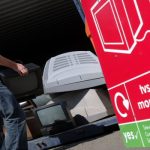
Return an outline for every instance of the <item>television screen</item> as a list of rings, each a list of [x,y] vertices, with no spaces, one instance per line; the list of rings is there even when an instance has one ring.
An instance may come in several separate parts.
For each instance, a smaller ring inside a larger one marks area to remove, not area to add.
[[[61,102],[59,103],[55,103],[35,108],[34,111],[35,117],[36,119],[39,123],[41,127],[41,131],[42,135],[46,135],[59,133],[64,131],[67,130],[72,129],[75,125],[72,117],[69,111],[68,110],[65,102]]]
[[[55,106],[50,106],[44,109],[41,109],[37,111],[37,114],[39,118],[40,122],[42,125],[43,126],[47,126],[51,125],[55,123],[55,121],[67,120],[67,116],[66,116],[64,111],[61,105],[53,105]]]
[[[29,74],[25,76],[18,76],[20,75],[16,72],[10,69],[5,69],[0,72],[0,78],[5,85],[9,88],[16,97],[18,101],[22,101],[27,98],[34,97],[43,93],[42,75],[41,71],[40,66],[37,65],[32,63],[30,63],[25,65],[28,69],[29,70]]]
[[[65,122],[73,120],[71,118],[71,116],[69,112],[68,113],[67,107],[65,102],[60,102],[62,103],[55,103],[47,105],[46,105],[39,107],[35,108],[34,111],[35,116],[40,123],[41,125],[41,127],[45,127],[50,126],[56,123],[56,122],[67,121]]]

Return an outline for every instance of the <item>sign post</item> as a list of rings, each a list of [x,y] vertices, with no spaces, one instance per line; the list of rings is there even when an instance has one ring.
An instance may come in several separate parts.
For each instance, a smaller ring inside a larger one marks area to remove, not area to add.
[[[81,0],[82,7],[88,24],[95,49],[101,64],[111,99],[114,109],[117,118],[124,142],[127,147],[150,147],[150,14],[150,0],[85,0]]]

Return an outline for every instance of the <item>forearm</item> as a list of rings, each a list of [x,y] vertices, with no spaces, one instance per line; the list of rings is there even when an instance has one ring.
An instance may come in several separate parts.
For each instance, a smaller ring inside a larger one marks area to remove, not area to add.
[[[16,62],[11,60],[7,58],[2,56],[1,54],[0,56],[0,65],[3,66],[10,68],[17,72],[22,76],[27,74],[28,72],[28,70],[23,64],[17,63]]]
[[[16,62],[13,61],[1,55],[0,56],[0,65],[3,66],[13,69],[15,69],[17,66]]]

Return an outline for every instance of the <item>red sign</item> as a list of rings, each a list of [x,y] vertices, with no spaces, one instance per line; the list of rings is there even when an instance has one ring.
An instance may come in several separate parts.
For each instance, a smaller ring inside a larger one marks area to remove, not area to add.
[[[100,61],[105,78],[111,98],[119,123],[120,124],[128,123],[137,122],[144,120],[150,120],[150,55],[150,0],[86,0],[81,0],[81,2],[91,34],[94,44],[95,49]],[[141,143],[144,145],[144,142]]]

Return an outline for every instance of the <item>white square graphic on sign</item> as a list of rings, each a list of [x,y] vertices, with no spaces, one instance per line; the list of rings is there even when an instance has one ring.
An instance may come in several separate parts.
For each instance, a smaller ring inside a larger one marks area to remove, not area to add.
[[[136,39],[143,25],[143,23],[138,6],[136,1],[134,0],[129,3],[127,0],[103,0],[99,1],[96,1],[94,5],[91,7],[91,11],[95,26],[104,51],[107,52],[122,53],[127,54],[131,54],[131,53],[134,49],[137,43]]]

